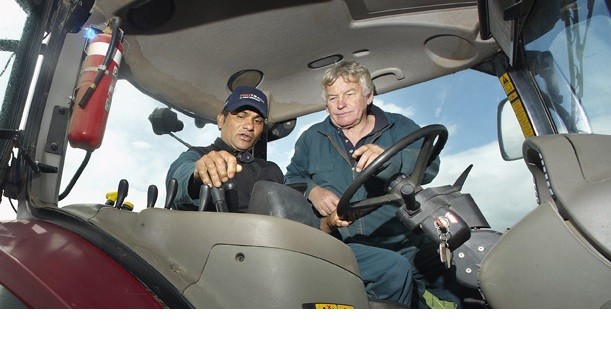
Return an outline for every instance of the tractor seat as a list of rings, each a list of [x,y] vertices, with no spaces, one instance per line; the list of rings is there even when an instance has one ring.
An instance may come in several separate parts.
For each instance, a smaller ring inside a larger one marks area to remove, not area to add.
[[[296,189],[283,184],[269,181],[259,181],[254,185],[247,213],[275,216],[288,219],[319,229],[319,218],[314,212],[312,206],[300,191]]]

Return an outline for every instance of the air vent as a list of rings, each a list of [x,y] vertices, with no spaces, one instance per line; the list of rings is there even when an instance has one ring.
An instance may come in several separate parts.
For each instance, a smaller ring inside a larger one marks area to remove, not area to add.
[[[261,71],[253,69],[249,69],[245,70],[242,70],[235,73],[230,77],[227,83],[227,86],[231,92],[236,88],[240,86],[244,86],[257,87],[261,82],[263,78],[263,74]]]
[[[343,59],[343,55],[335,54],[337,55],[333,55],[329,56],[313,61],[308,64],[309,69],[316,69],[331,65],[341,61]]]

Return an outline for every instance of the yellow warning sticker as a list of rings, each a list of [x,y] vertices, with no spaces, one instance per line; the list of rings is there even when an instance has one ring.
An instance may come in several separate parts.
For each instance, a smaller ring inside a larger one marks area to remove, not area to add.
[[[354,309],[354,306],[345,304],[327,303],[306,303],[302,305],[303,308],[324,309]]]
[[[506,94],[509,95],[509,93],[513,92],[515,89],[511,80],[508,74],[506,73],[504,73],[499,79]]]
[[[523,133],[526,138],[534,136],[534,133],[531,125],[525,110],[523,106],[521,101],[518,99],[511,103]]]
[[[530,120],[521,100],[508,74],[509,73],[504,73],[499,79],[506,94],[508,99],[510,102],[525,138],[534,136],[534,131],[531,124]]]
[[[316,309],[353,309],[354,307],[350,305],[339,304],[325,303],[316,303],[315,306]]]
[[[512,92],[508,94],[507,95],[508,98],[510,102],[511,102],[517,99],[518,97],[518,96],[517,92],[513,91],[515,92]]]

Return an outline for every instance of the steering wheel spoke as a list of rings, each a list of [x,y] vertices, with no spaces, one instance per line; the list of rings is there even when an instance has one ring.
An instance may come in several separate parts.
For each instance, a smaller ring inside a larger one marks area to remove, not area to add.
[[[363,200],[356,202],[350,203],[350,208],[345,214],[345,218],[352,219],[360,217],[372,211],[376,208],[383,205],[393,203],[397,203],[401,202],[402,198],[394,193],[390,193],[390,194]]]
[[[422,183],[425,173],[427,168],[437,155],[433,156],[433,147],[435,143],[434,140],[437,137],[425,137],[422,144],[412,172],[409,176],[408,182],[416,188]]]

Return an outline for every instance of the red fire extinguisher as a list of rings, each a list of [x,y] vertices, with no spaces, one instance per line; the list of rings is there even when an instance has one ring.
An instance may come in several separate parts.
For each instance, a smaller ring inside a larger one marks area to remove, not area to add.
[[[118,73],[123,51],[121,31],[118,27],[118,20],[116,20],[112,29],[108,29],[96,35],[89,43],[86,50],[86,56],[83,62],[75,96],[76,105],[74,106],[67,136],[71,147],[92,151],[100,147],[103,138],[115,86],[118,77]]]

